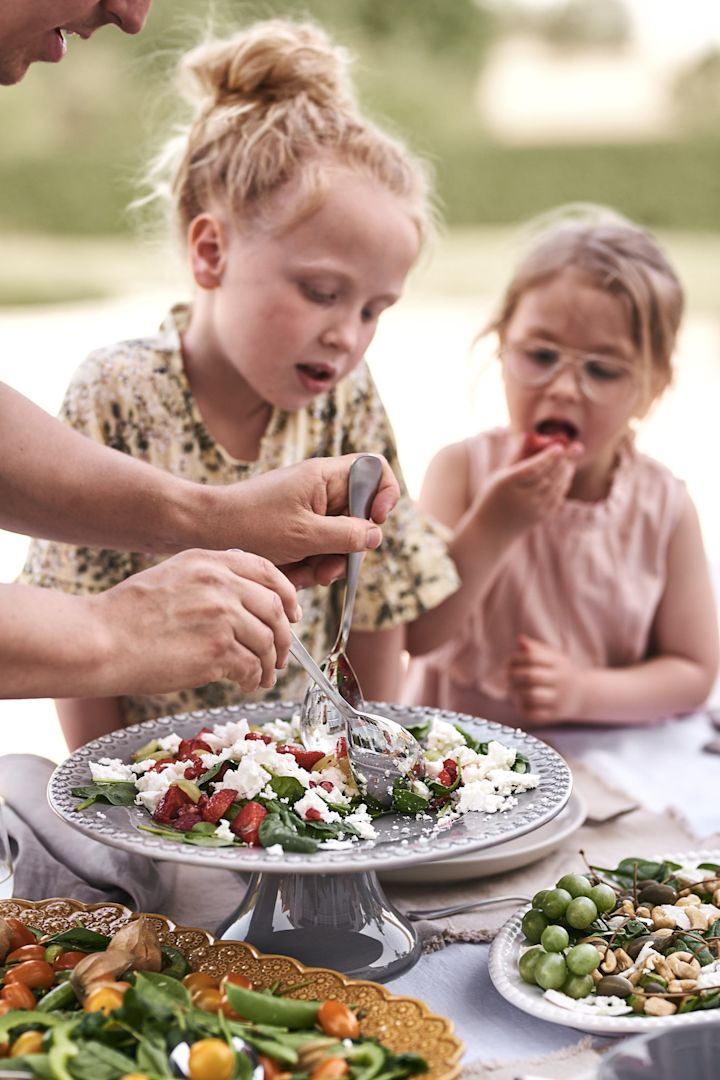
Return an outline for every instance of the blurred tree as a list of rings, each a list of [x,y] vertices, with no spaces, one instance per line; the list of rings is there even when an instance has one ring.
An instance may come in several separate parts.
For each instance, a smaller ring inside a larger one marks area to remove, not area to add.
[[[615,48],[626,43],[631,36],[631,26],[627,8],[622,0],[565,0],[539,9],[535,6],[530,6],[520,0],[507,4],[499,4],[498,9],[506,29],[535,33],[554,46],[564,49],[585,48]]]
[[[673,87],[677,120],[683,130],[717,132],[720,119],[720,50],[716,47],[709,50],[682,70],[676,79]]]

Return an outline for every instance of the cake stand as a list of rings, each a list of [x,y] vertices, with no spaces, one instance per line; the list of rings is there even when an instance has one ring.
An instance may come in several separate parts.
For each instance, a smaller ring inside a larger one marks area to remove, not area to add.
[[[221,927],[218,936],[246,940],[264,952],[291,956],[304,963],[330,967],[355,977],[382,981],[394,977],[417,961],[421,946],[412,924],[384,896],[376,872],[465,854],[510,840],[544,825],[563,809],[572,791],[571,772],[562,757],[545,743],[520,730],[449,711],[373,703],[370,708],[401,723],[420,724],[434,717],[460,724],[481,741],[497,740],[522,751],[540,780],[537,789],[519,794],[514,808],[492,814],[470,812],[440,831],[432,821],[390,814],[375,821],[378,838],[341,849],[274,855],[261,848],[226,847],[214,848],[194,847],[137,830],[140,824],[152,824],[146,811],[139,807],[111,807],[96,804],[79,813],[71,789],[90,782],[89,762],[108,756],[128,762],[134,752],[150,740],[174,733],[193,736],[200,728],[243,718],[258,726],[276,719],[290,719],[301,707],[296,703],[262,702],[160,718],[122,729],[86,744],[57,767],[47,787],[51,808],[70,825],[96,840],[148,858],[229,870],[252,877],[238,878],[239,905]]]

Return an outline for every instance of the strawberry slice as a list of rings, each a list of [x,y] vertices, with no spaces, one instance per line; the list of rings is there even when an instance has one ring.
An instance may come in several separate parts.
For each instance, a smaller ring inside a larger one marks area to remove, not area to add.
[[[533,431],[528,432],[524,437],[521,452],[521,459],[525,459],[533,456],[539,453],[554,443],[558,443],[564,447],[570,446],[570,437],[563,431],[558,430],[550,434],[543,434]]]

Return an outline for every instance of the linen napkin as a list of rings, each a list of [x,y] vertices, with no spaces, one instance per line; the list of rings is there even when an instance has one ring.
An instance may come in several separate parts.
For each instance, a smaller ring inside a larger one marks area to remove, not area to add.
[[[609,1048],[610,1043],[604,1047],[597,1047],[592,1039],[586,1036],[576,1044],[563,1050],[542,1057],[505,1062],[485,1063],[480,1062],[467,1064],[461,1072],[461,1080],[592,1080],[600,1063],[602,1051]]]
[[[54,814],[47,801],[47,785],[55,766],[52,761],[33,755],[0,755],[0,792],[6,799],[6,822],[14,865],[14,895],[31,901],[54,897],[69,897],[85,903],[117,902],[137,911],[161,912],[177,923],[204,928],[214,933],[239,905],[247,883],[246,877],[230,871],[200,868],[158,860],[125,852],[82,834]]]

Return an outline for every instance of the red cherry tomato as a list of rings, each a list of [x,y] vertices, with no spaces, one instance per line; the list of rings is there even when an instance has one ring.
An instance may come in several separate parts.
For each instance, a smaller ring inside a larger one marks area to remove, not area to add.
[[[45,947],[38,944],[28,944],[16,949],[7,955],[5,963],[18,963],[27,960],[45,960]]]
[[[54,984],[54,972],[52,966],[43,960],[27,960],[9,969],[4,976],[6,987],[12,983],[19,983],[29,987],[36,988],[48,989]]]
[[[79,962],[79,961],[89,954],[81,951],[68,950],[57,957],[53,964],[55,972],[63,970],[72,970]]]

